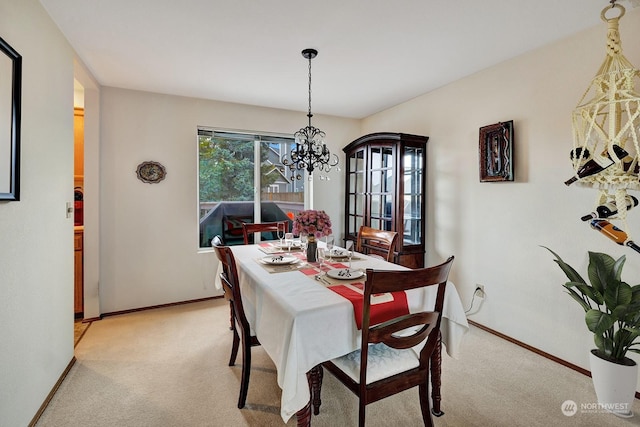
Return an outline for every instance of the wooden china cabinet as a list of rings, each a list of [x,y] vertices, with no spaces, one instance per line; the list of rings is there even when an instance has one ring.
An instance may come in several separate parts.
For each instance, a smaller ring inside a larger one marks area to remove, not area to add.
[[[345,239],[356,241],[359,228],[364,225],[379,229],[398,232],[399,236],[395,250],[394,262],[412,268],[424,268],[425,248],[425,231],[426,145],[429,137],[399,133],[385,133],[368,134],[355,140],[342,149],[346,155],[345,230]]]

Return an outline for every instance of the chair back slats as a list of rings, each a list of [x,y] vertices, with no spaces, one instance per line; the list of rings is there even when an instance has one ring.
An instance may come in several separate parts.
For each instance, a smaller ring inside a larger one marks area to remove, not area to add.
[[[425,340],[437,324],[439,312],[421,312],[397,318],[370,328],[368,342],[373,343],[383,343],[390,347],[398,349],[405,349],[413,347]],[[403,331],[408,328],[411,328],[421,326],[418,330],[409,335],[397,335],[398,332]]]
[[[361,226],[357,235],[356,250],[361,253],[380,256],[389,262],[394,262],[395,248],[398,237],[398,233],[393,231],[388,231],[376,229],[366,226]]]
[[[277,236],[278,228],[279,224],[284,224],[284,231],[285,233],[289,232],[289,221],[282,221],[278,222],[254,223],[242,223],[243,230],[244,244],[248,244],[252,242],[252,234],[260,232],[260,233],[269,232],[275,233],[274,236]]]

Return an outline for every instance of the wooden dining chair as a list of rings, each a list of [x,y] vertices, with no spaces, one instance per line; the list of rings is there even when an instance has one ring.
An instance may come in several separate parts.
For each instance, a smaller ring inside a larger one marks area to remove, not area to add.
[[[425,426],[433,426],[430,403],[428,394],[430,359],[438,343],[445,289],[454,256],[450,256],[444,263],[437,266],[413,270],[389,271],[367,269],[367,277],[364,290],[362,329],[362,344],[360,349],[339,358],[326,362],[321,365],[329,371],[359,398],[359,427],[365,426],[365,411],[366,405],[413,387],[418,386],[422,416]],[[370,325],[371,298],[373,294],[403,291],[437,285],[437,295],[433,311],[426,311],[404,315],[377,325]],[[425,342],[418,354],[413,347]]]
[[[231,291],[224,288],[223,285],[224,297],[229,302],[230,308],[230,325],[229,329],[234,331],[233,303],[232,298]],[[216,247],[225,246],[225,243],[221,235],[215,235],[211,240],[211,246],[215,249]],[[228,274],[227,269],[221,257],[221,254],[216,250],[215,252],[218,259],[223,268],[223,273]]]
[[[278,228],[278,224],[284,224],[284,231],[285,233],[289,231],[289,221],[281,221],[277,222],[257,223],[242,223],[243,230],[244,242],[245,245],[251,243],[253,239],[252,237],[254,233],[272,232],[274,239],[277,238]]]
[[[389,262],[394,262],[395,248],[398,237],[398,233],[393,231],[388,231],[376,229],[366,226],[361,226],[357,236],[356,251],[362,253],[372,256],[382,258]]]
[[[230,301],[232,318],[233,336],[232,350],[229,362],[229,366],[234,366],[237,356],[239,344],[242,343],[242,366],[241,383],[237,407],[244,408],[246,400],[250,376],[251,360],[251,347],[260,345],[259,341],[251,329],[246,317],[244,310],[241,296],[235,259],[231,250],[228,246],[221,246],[213,245],[218,258],[223,265],[223,271],[220,275],[225,297]]]

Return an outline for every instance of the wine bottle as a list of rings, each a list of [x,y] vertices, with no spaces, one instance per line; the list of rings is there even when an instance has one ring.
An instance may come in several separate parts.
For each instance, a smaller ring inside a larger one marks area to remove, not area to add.
[[[607,218],[612,216],[618,213],[617,207],[615,202],[607,202],[607,203],[600,205],[596,207],[595,212],[591,212],[591,213],[580,218],[584,221],[588,221],[595,218]],[[629,210],[639,204],[639,202],[637,198],[633,196],[627,195],[625,199],[626,200],[627,210]]]
[[[608,221],[601,219],[593,219],[590,224],[592,228],[596,229],[619,245],[625,245],[630,247],[636,251],[640,253],[640,246],[639,246],[631,240],[628,239],[627,233],[612,224]]]
[[[570,152],[570,158],[573,162],[574,159],[578,159],[582,162],[587,161],[590,156],[590,152],[587,148],[579,147],[575,148],[577,149],[572,149]]]
[[[615,154],[622,163],[628,163],[630,164],[633,159],[628,153],[627,151],[622,148],[618,145],[614,144],[612,147]],[[602,155],[608,155],[608,151],[606,149],[604,154]]]
[[[615,163],[608,157],[594,156],[589,160],[577,171],[575,176],[564,182],[567,187],[579,179],[596,174],[602,171]]]

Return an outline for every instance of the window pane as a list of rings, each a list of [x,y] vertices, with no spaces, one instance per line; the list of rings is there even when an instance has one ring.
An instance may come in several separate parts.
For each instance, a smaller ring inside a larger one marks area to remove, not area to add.
[[[282,166],[281,161],[282,157],[295,147],[295,142],[290,139],[263,139],[260,146],[261,160],[261,222],[270,222],[288,219],[292,220],[298,212],[304,210],[304,179],[292,179],[290,170]],[[288,228],[292,230],[292,222]],[[287,217],[282,217],[283,212]]]
[[[199,156],[199,212],[200,224],[199,243],[200,247],[210,247],[210,240],[219,234],[227,244],[243,244],[242,222],[255,222],[256,203],[262,201],[259,208],[261,222],[289,220],[286,212],[293,212],[303,207],[304,181],[291,182],[284,176],[280,160],[287,146],[291,144],[294,139],[286,137],[219,131],[203,128],[198,128]],[[260,198],[256,201],[254,188],[260,188]],[[255,176],[255,164],[259,164],[259,176]]]

